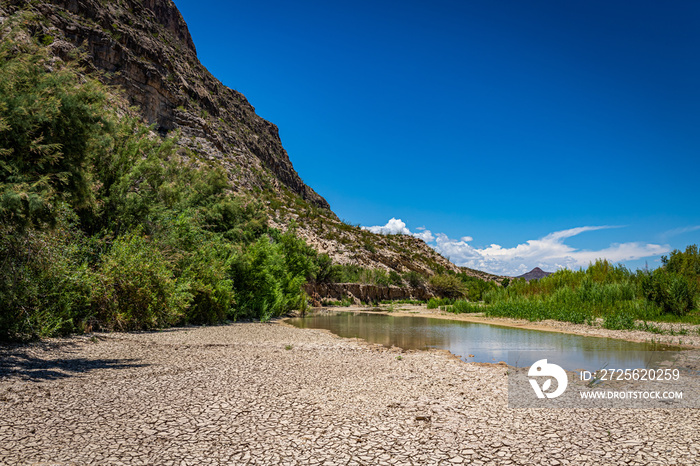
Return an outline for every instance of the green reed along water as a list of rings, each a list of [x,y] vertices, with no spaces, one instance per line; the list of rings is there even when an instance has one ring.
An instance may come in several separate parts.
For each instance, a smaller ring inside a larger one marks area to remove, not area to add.
[[[339,336],[349,338],[360,338],[368,342],[410,350],[423,350],[433,348],[447,350],[468,362],[492,363],[509,360],[509,353],[520,351],[550,351],[557,354],[567,353],[567,360],[557,362],[569,370],[578,369],[596,370],[605,366],[612,367],[645,367],[648,351],[675,350],[679,348],[649,343],[642,343],[606,338],[592,337],[451,320],[417,317],[396,316],[368,313],[334,312],[287,319],[286,322],[300,328],[326,329]]]

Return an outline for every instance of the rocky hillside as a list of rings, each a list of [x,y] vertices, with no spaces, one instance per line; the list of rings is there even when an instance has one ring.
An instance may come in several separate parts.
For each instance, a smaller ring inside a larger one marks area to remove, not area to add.
[[[50,46],[57,57],[66,57],[77,52],[82,54],[86,70],[101,75],[102,80],[121,88],[131,105],[162,135],[177,130],[181,133],[180,144],[198,156],[217,161],[226,168],[233,191],[262,200],[268,208],[270,224],[284,230],[295,224],[297,233],[319,251],[327,253],[337,263],[396,270],[402,272],[413,270],[428,275],[444,270],[459,272],[459,268],[438,254],[422,241],[413,237],[376,235],[340,221],[331,210],[327,201],[301,180],[282,145],[276,126],[256,115],[254,108],[242,94],[225,86],[207,71],[198,60],[195,45],[184,20],[172,0],[34,0],[6,0],[0,4],[0,15],[7,16],[21,9],[28,9],[38,20],[29,24],[30,32]]]

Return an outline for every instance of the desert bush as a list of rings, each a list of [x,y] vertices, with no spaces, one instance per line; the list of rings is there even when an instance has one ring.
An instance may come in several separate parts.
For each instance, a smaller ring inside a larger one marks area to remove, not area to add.
[[[670,272],[662,268],[650,272],[640,273],[640,279],[641,287],[646,298],[655,303],[666,313],[682,316],[688,314],[695,308],[697,296],[697,281],[684,275],[674,272]]]
[[[466,300],[456,300],[452,306],[447,308],[448,311],[458,314],[463,313],[475,313],[482,312],[485,310],[477,304],[475,304]]]
[[[398,286],[402,286],[404,285],[402,276],[397,272],[393,270],[391,270],[388,275],[389,283],[392,285]]]
[[[422,287],[425,283],[425,278],[416,271],[410,271],[403,274],[403,280],[410,286],[415,288]]]
[[[22,340],[63,335],[79,328],[79,317],[87,305],[90,289],[86,275],[87,271],[85,254],[83,248],[84,239],[80,232],[69,225],[66,216],[70,213],[65,209],[59,209],[64,213],[57,215],[57,222],[65,228],[39,230],[29,227],[19,231],[14,225],[0,225],[0,340]]]
[[[381,286],[387,286],[391,284],[391,280],[389,274],[385,270],[377,269],[371,269],[367,272],[366,283]]]
[[[308,248],[302,240],[296,238],[290,232],[285,234],[275,234],[271,237],[264,235],[248,247],[244,253],[233,260],[231,270],[236,296],[236,305],[233,312],[233,318],[245,318],[256,317],[265,320],[289,310],[303,306],[306,296],[300,287],[314,272],[314,262],[310,260]]]
[[[435,275],[428,280],[437,295],[451,299],[455,299],[464,296],[466,293],[466,288],[460,278],[454,275],[444,274],[438,274],[440,275]]]
[[[279,251],[266,235],[250,246],[246,252],[234,261],[232,269],[232,276],[237,298],[237,304],[234,314],[234,318],[246,318],[257,317],[267,319],[281,311],[284,299],[282,285],[280,278],[284,270],[284,260]]]
[[[360,266],[351,264],[343,265],[335,264],[337,265],[332,265],[330,275],[326,282],[327,283],[360,283],[363,277],[367,276],[367,270]]]
[[[187,284],[179,283],[174,276],[171,264],[166,261],[155,243],[138,233],[132,233],[117,238],[107,253],[102,256],[101,261],[91,277],[92,287],[91,306],[98,324],[102,328],[122,330],[150,329],[171,325],[181,320],[192,296],[187,290]]]
[[[427,309],[436,309],[442,306],[449,306],[453,304],[455,300],[448,298],[432,298],[428,301],[427,305]]]
[[[326,253],[318,255],[316,262],[316,271],[315,282],[320,283],[336,283],[340,282],[341,275],[339,269],[333,265],[332,259]]]
[[[236,252],[235,248],[221,236],[202,229],[187,213],[182,213],[167,226],[162,228],[159,233],[159,248],[172,264],[175,277],[191,296],[187,309],[182,319],[184,322],[202,324],[220,322],[227,319],[234,305],[233,281],[230,276],[231,263]]]
[[[465,273],[462,273],[458,275],[464,285],[466,298],[471,301],[482,301],[485,293],[498,287],[494,282],[485,281],[477,277],[470,276]]]

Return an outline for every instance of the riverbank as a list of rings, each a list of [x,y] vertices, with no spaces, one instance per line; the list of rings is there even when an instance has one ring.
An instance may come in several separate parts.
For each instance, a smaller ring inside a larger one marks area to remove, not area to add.
[[[278,323],[245,323],[213,327],[181,328],[149,333],[105,334],[49,340],[24,346],[0,347],[0,464],[419,464],[690,464],[696,460],[700,443],[696,410],[554,410],[510,409],[507,405],[506,369],[502,366],[467,364],[442,352],[403,352],[344,339],[322,331],[297,329]]]
[[[324,309],[343,312],[370,312],[398,316],[416,316],[488,324],[502,326],[546,331],[625,340],[639,342],[653,342],[687,348],[700,348],[700,325],[672,323],[653,323],[653,325],[668,333],[656,333],[638,330],[612,330],[602,327],[602,319],[598,319],[595,325],[580,324],[550,320],[534,322],[522,319],[491,317],[486,317],[482,314],[457,314],[435,309],[428,309],[423,305],[396,304],[396,305],[333,307]]]

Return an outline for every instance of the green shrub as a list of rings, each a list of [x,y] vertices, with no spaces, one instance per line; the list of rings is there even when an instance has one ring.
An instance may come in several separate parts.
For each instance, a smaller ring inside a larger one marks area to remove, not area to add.
[[[603,320],[603,327],[607,329],[618,330],[624,330],[633,329],[636,327],[634,318],[628,314],[618,313],[605,316]]]
[[[683,275],[673,272],[669,272],[663,269],[658,269],[650,273],[643,273],[640,278],[642,290],[646,298],[660,306],[663,312],[681,316],[685,315],[695,308],[695,304],[697,293],[697,282]]]
[[[466,293],[466,288],[462,281],[456,275],[440,274],[430,278],[429,282],[431,286],[435,291],[436,294],[443,297],[454,299],[464,296]]]
[[[449,311],[457,314],[464,313],[477,313],[482,312],[485,310],[477,304],[464,300],[458,300],[450,307],[446,309]]]
[[[416,271],[410,271],[403,274],[403,280],[408,283],[408,285],[414,288],[422,287],[425,283],[425,278]]]
[[[174,264],[174,274],[192,297],[183,319],[187,323],[203,324],[220,322],[226,320],[234,305],[233,281],[228,274],[234,254],[232,246],[220,236],[203,230],[189,215],[182,213],[168,228],[161,232],[160,246],[162,250],[170,252],[169,260]]]
[[[361,282],[361,277],[367,276],[367,269],[365,269],[360,266],[351,264],[345,265],[332,265],[332,268],[328,278],[323,282],[330,283],[357,283]]]
[[[367,279],[367,283],[376,285],[381,286],[387,286],[391,284],[391,280],[389,274],[385,271],[380,269],[370,270],[369,275]]]
[[[90,289],[86,276],[87,272],[82,235],[67,223],[65,209],[61,209],[64,213],[58,215],[58,223],[65,228],[49,230],[37,230],[29,227],[21,231],[10,225],[0,225],[0,340],[21,340],[62,335],[79,329],[80,322],[79,315],[86,308]]]
[[[284,261],[279,251],[266,235],[249,247],[245,254],[237,258],[232,267],[232,276],[238,302],[234,314],[234,318],[249,318],[253,317],[268,318],[281,312],[284,299],[280,277],[284,270]]]
[[[303,241],[294,237],[292,232],[282,235],[274,233],[275,240],[266,235],[261,237],[232,262],[231,275],[233,279],[237,302],[233,314],[233,318],[259,318],[266,320],[290,310],[304,307],[306,298],[301,286],[314,272],[314,261],[309,257],[310,251]]]
[[[428,301],[427,305],[427,309],[436,309],[442,306],[449,306],[453,304],[455,300],[448,298],[432,298]]]
[[[316,271],[315,282],[320,283],[339,283],[341,275],[339,268],[333,266],[332,260],[326,253],[318,255],[316,262]]]
[[[162,253],[153,242],[138,234],[129,234],[116,239],[108,253],[104,254],[92,278],[92,290],[91,302],[98,324],[104,328],[122,330],[149,329],[172,325],[183,317],[192,295],[186,291],[187,285],[176,282],[171,265],[163,257]]]
[[[404,285],[403,280],[401,276],[397,271],[391,270],[388,275],[389,283],[396,286],[402,286]]]
[[[465,273],[460,273],[458,276],[464,285],[465,293],[465,297],[471,301],[479,301],[483,300],[484,294],[491,290],[497,288],[497,285],[493,282],[483,280],[477,277],[470,276]]]

